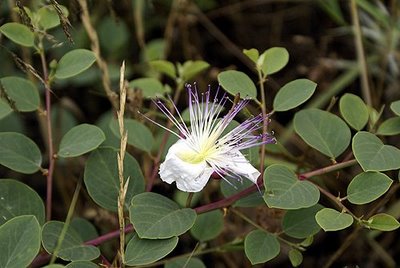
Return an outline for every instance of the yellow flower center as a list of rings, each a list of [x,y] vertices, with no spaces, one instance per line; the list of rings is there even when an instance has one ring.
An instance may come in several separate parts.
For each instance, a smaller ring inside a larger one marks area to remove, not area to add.
[[[216,147],[214,146],[215,142],[213,139],[206,139],[199,143],[201,144],[200,148],[198,152],[189,147],[185,150],[178,152],[178,156],[182,161],[193,164],[197,164],[203,162],[213,154],[216,152]]]

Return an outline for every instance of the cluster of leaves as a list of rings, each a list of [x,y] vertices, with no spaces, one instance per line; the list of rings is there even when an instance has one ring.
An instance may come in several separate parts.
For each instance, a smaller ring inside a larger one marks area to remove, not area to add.
[[[348,93],[341,96],[338,104],[339,116],[329,111],[307,107],[296,112],[293,121],[294,131],[307,145],[330,161],[331,165],[299,173],[298,167],[286,161],[270,165],[264,170],[263,193],[258,192],[256,187],[244,182],[233,187],[222,180],[220,190],[225,200],[232,197],[235,202],[220,206],[208,204],[193,209],[182,205],[183,193],[178,193],[174,201],[166,195],[144,190],[150,179],[144,177],[143,171],[160,147],[172,144],[175,137],[168,137],[162,131],[153,129],[139,119],[125,118],[125,127],[128,133],[128,143],[135,153],[126,155],[124,163],[124,178],[131,178],[126,192],[125,207],[135,231],[126,245],[124,264],[131,266],[152,264],[162,259],[175,249],[182,235],[189,232],[194,239],[205,244],[221,235],[224,227],[224,215],[219,209],[229,205],[248,208],[262,206],[285,210],[281,233],[269,232],[244,215],[240,216],[255,228],[243,238],[239,238],[210,250],[222,252],[242,248],[252,264],[264,263],[275,258],[284,246],[289,248],[288,256],[293,266],[301,265],[304,251],[313,243],[313,238],[320,230],[337,231],[350,227],[355,222],[361,227],[383,231],[393,231],[400,226],[396,218],[384,212],[364,217],[353,214],[346,206],[347,202],[355,206],[367,204],[378,199],[390,189],[394,172],[386,172],[400,169],[400,151],[397,147],[384,143],[378,136],[400,135],[400,100],[389,104],[394,116],[380,123],[380,113],[365,104],[360,97]],[[0,165],[16,172],[11,178],[1,178],[0,186],[0,267],[27,267],[40,254],[45,253],[68,262],[65,267],[97,267],[95,263],[102,253],[97,246],[100,237],[94,225],[85,219],[68,216],[64,222],[45,219],[45,207],[40,195],[26,184],[19,181],[20,174],[33,174],[39,171],[48,176],[44,155],[37,143],[20,131],[1,131],[0,136]],[[83,182],[90,197],[100,208],[113,212],[118,210],[119,181],[117,157],[120,135],[117,121],[108,113],[95,124],[77,124],[72,118],[70,126],[62,130],[62,138],[55,144],[54,160],[61,164],[78,158],[84,162]],[[18,113],[37,113],[39,118],[48,116],[41,104],[41,92],[38,83],[44,83],[45,90],[55,83],[74,78],[92,66],[96,60],[95,52],[85,49],[72,49],[50,64],[42,62],[50,70],[46,78],[33,71],[34,78],[11,76],[1,78],[0,120]],[[265,109],[265,99],[257,93],[265,90],[263,86],[267,79],[284,68],[289,60],[289,52],[283,47],[273,47],[261,53],[255,49],[244,50],[243,54],[252,61],[259,78],[259,89],[247,73],[234,70],[222,71],[218,76],[218,82],[231,95],[251,98],[258,109]],[[164,98],[169,94],[182,92],[184,85],[210,66],[205,61],[190,61],[175,64],[164,59],[150,57],[148,76],[128,82],[132,93],[139,91],[143,99]],[[33,31],[26,25],[15,22],[5,23],[0,28],[0,32],[14,43],[32,50],[43,57],[47,53],[44,42],[49,30],[60,25],[60,16],[69,16],[66,7],[45,6],[35,11],[24,9],[31,22]],[[303,77],[290,82],[281,87],[273,99],[271,115],[297,108],[313,97],[317,84]],[[342,169],[357,164],[362,168],[348,182],[346,196],[337,197],[320,186],[311,177]],[[165,267],[206,267],[197,256],[203,253],[199,251],[185,254],[177,258],[164,260]],[[277,136],[278,144],[267,148],[270,153],[290,154]],[[335,203],[335,207],[326,207],[320,204],[320,193]],[[248,150],[253,164],[261,164],[257,151]],[[162,74],[174,83],[173,88],[161,82]],[[148,106],[143,108],[151,116],[159,116]],[[49,118],[50,127],[56,125],[57,117]],[[183,120],[187,120],[187,111],[182,113]],[[160,159],[165,153],[165,148],[160,153]],[[53,264],[46,267],[64,267]],[[163,136],[168,138],[162,146]],[[338,158],[347,160],[337,163]]]

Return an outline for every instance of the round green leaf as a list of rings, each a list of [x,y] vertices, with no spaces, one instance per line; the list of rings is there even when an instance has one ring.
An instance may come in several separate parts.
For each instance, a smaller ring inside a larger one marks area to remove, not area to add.
[[[349,145],[351,138],[351,133],[349,127],[338,117],[328,112],[316,109],[307,109],[297,112],[294,118],[294,127],[297,134],[309,145],[324,154],[332,158],[335,158],[341,154]]]
[[[168,239],[158,239],[154,240],[146,239],[141,239],[135,234],[132,238],[127,245],[125,253],[125,264],[131,266],[144,265],[149,264],[161,259],[170,253],[176,246],[178,242],[178,237],[172,237]]]
[[[298,179],[295,173],[285,166],[277,164],[274,164],[265,169],[264,174],[264,184],[265,188],[264,199],[268,206],[272,208],[291,209],[308,208],[318,203],[320,195],[318,188],[309,181],[303,181]]]
[[[233,70],[227,70],[229,71],[224,71],[218,74],[218,80],[222,87],[230,94],[235,95],[239,93],[241,98],[250,98],[255,99],[257,96],[257,92],[255,84],[253,82],[245,73]]]
[[[342,116],[349,125],[356,130],[360,130],[365,127],[368,121],[369,115],[368,109],[362,99],[354,94],[346,93],[340,99],[339,106],[340,112]]]
[[[65,79],[76,75],[84,71],[90,67],[96,60],[95,54],[92,51],[84,49],[76,49],[67,53],[62,57],[58,63],[57,68],[55,73],[55,77],[59,79]]]
[[[384,121],[379,127],[376,134],[379,135],[385,135],[389,136],[392,135],[396,135],[400,134],[400,117],[392,117],[394,118],[390,118]]]
[[[194,225],[190,230],[190,234],[198,240],[203,242],[206,241],[211,240],[215,238],[222,232],[224,224],[223,214],[220,210],[216,210],[198,215]]]
[[[40,227],[36,217],[29,215],[24,215],[13,218],[1,226],[0,227],[0,267],[11,268],[15,268],[28,267],[40,250]]]
[[[315,91],[317,84],[310,80],[306,79],[298,79],[288,83],[281,88],[276,95],[274,99],[273,106],[274,110],[279,112],[280,111],[286,111],[294,108],[300,105],[306,101],[312,96]]]
[[[40,150],[34,142],[23,134],[11,132],[2,132],[0,135],[0,164],[5,166],[15,171],[26,174],[30,174],[34,173],[40,169],[42,158]]]
[[[51,265],[47,265],[41,268],[62,268],[66,266],[59,264],[49,264]]]
[[[283,219],[282,226],[283,224],[283,231],[288,235],[292,237],[300,239],[304,239],[310,236],[312,236],[319,232],[320,228],[318,224],[315,219],[316,213],[324,207],[318,204],[311,207],[295,210],[291,210],[287,211]]]
[[[179,70],[181,74],[179,75],[182,77],[183,81],[187,82],[198,74],[210,66],[209,65],[207,62],[199,60],[198,61],[194,61],[188,60],[190,61],[186,61]]]
[[[4,118],[5,117],[10,114],[13,110],[12,109],[8,104],[8,103],[3,100],[0,97],[0,119]]]
[[[88,241],[97,238],[99,235],[97,231],[95,226],[89,221],[83,218],[73,218],[71,222],[70,221],[70,226],[79,234],[80,238],[84,241]]]
[[[347,198],[351,203],[360,205],[365,204],[371,202],[375,200],[381,196],[388,190],[391,185],[393,181],[389,177],[384,174],[377,172],[365,172],[355,176],[351,182],[348,186],[347,191]]]
[[[66,158],[79,156],[95,149],[105,140],[105,136],[102,130],[94,125],[86,124],[82,124],[72,128],[72,129],[65,134],[61,141],[59,150],[57,156]]]
[[[146,152],[150,152],[152,148],[154,142],[154,138],[150,130],[143,124],[136,120],[132,119],[124,119],[124,123],[128,136],[127,142],[131,145]],[[110,127],[112,131],[116,137],[120,138],[119,128],[117,120],[110,120]]]
[[[67,268],[98,268],[99,266],[92,262],[88,261],[75,261],[70,263],[65,266]]]
[[[99,21],[99,25],[97,28],[100,44],[101,49],[105,52],[104,54],[112,56],[110,57],[115,57],[115,55],[121,55],[121,52],[126,50],[130,43],[129,39],[130,33],[128,28],[123,20],[117,20],[111,16],[105,16]],[[112,42],[109,41],[112,40]]]
[[[161,82],[158,80],[154,78],[141,78],[133,80],[129,83],[130,87],[134,89],[140,89],[144,98],[150,98],[148,99],[159,97],[164,95],[165,93],[165,89]]]
[[[248,50],[246,49],[243,50],[243,54],[244,54],[249,58],[255,63],[257,63],[257,61],[259,57],[259,51],[256,49],[254,48],[252,48]]]
[[[64,223],[56,221],[50,221],[45,223],[42,229],[42,244],[44,248],[48,253],[53,254],[62,259],[68,261],[87,261],[95,259],[99,257],[100,253],[99,249],[93,246],[89,245],[84,245],[82,240],[76,232],[71,226],[68,226],[62,241],[59,247],[57,252],[54,252],[57,247],[59,238],[64,227]]]
[[[196,221],[196,213],[193,209],[187,208],[180,208],[178,204],[171,200],[161,195],[151,192],[147,192],[134,196],[131,202],[131,205],[129,209],[130,219],[135,228],[136,231],[140,238],[157,239],[163,239],[181,235],[190,229]]]
[[[168,61],[162,60],[153,60],[155,61],[150,61],[149,64],[151,67],[157,71],[162,73],[165,74],[171,78],[175,79],[176,77],[176,72],[174,64]]]
[[[89,194],[96,203],[106,209],[113,211],[117,211],[118,207],[119,179],[118,174],[117,153],[116,149],[108,148],[99,148],[91,153],[86,163],[84,174],[84,181]],[[135,159],[130,154],[126,154],[124,162],[124,179],[130,178],[128,188],[126,195],[125,206],[128,207],[133,196],[144,191],[144,178],[139,165]]]
[[[373,134],[367,132],[361,131],[356,134],[353,138],[352,147],[354,155],[356,159],[363,169],[365,171],[383,171],[399,169],[400,167],[400,150],[394,146],[388,145],[384,145],[380,139]]]
[[[378,230],[383,231],[392,231],[397,229],[400,227],[400,223],[392,216],[384,213],[380,213],[373,216],[366,221],[363,223],[365,223],[367,227]]]
[[[344,229],[350,226],[353,222],[353,218],[352,216],[348,214],[343,212],[339,212],[333,209],[329,208],[325,208],[317,212],[315,217],[317,222],[321,227],[324,231],[336,231]]]
[[[57,12],[52,5],[47,5],[40,8],[37,13],[39,19],[39,23],[44,30],[50,29],[60,25],[60,20],[59,16]],[[58,6],[61,10],[64,16],[67,17],[68,15],[68,10],[65,6],[59,5]]]
[[[261,66],[262,71],[264,75],[269,75],[277,72],[284,68],[287,64],[289,60],[289,54],[287,50],[285,48],[281,47],[272,47],[261,54],[258,61],[258,65]]]
[[[247,257],[250,261],[252,265],[264,263],[274,258],[279,254],[280,250],[280,245],[277,239],[274,235],[268,233],[260,230],[254,230],[247,235],[245,239],[244,245],[245,249],[245,253]]]
[[[289,259],[293,267],[299,267],[303,260],[303,256],[301,252],[299,250],[295,249],[291,249],[289,252],[288,257],[289,255]]]
[[[40,99],[38,91],[34,84],[30,81],[26,79],[13,76],[5,77],[0,79],[1,84],[8,98],[13,104],[17,110],[23,112],[27,112],[34,111],[38,109],[40,104]]]
[[[180,257],[182,258],[175,259],[170,261],[165,264],[164,268],[180,268],[184,267],[191,268],[206,268],[205,264],[199,259],[194,257],[190,257],[184,258],[186,257]]]
[[[15,180],[9,179],[0,179],[0,225],[4,224],[7,221],[17,216],[24,215],[34,215],[41,225],[45,222],[45,210],[43,202],[39,195],[31,188],[25,184]]]
[[[233,195],[241,191],[242,191],[251,186],[255,184],[249,180],[243,180],[243,182],[241,182],[237,180],[231,179],[233,180],[225,181],[227,180],[222,180],[220,184],[221,191],[225,198]],[[238,207],[255,207],[259,205],[264,203],[264,201],[262,196],[259,192],[255,192],[253,193],[240,199],[233,204],[233,206]]]
[[[29,47],[33,47],[34,45],[34,34],[28,27],[24,25],[19,23],[11,22],[12,23],[7,23],[2,25],[0,28],[0,32],[2,33],[11,40],[16,43],[23,46]]]
[[[393,102],[392,102],[390,106],[391,110],[397,115],[400,116],[400,100],[398,100]]]

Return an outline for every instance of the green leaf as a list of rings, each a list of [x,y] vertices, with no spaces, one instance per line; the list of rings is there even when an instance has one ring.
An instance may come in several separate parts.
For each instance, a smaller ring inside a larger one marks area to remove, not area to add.
[[[151,192],[147,192],[135,196],[131,201],[131,205],[129,209],[130,219],[135,228],[136,231],[140,238],[157,239],[163,239],[181,235],[190,229],[196,221],[196,213],[193,209],[187,208],[180,208],[177,203],[161,195]]]
[[[379,127],[376,134],[379,135],[386,135],[388,136],[400,134],[400,117],[392,117],[394,118],[390,118],[384,121]]]
[[[264,184],[265,188],[264,199],[268,206],[272,208],[291,209],[308,208],[318,203],[320,195],[318,188],[308,181],[303,181],[298,179],[295,173],[285,166],[277,164],[274,164],[265,169],[264,174]]]
[[[90,221],[83,218],[73,218],[71,222],[70,221],[70,226],[77,232],[83,241],[88,241],[97,238],[99,235],[96,229],[96,228]]]
[[[74,127],[69,131],[65,134],[61,141],[59,150],[57,154],[60,157],[68,158],[69,157],[76,157],[96,149],[105,139],[105,135],[101,129],[93,125],[87,124],[81,124]]]
[[[363,169],[365,171],[380,171],[395,170],[400,168],[400,150],[394,146],[388,145],[384,145],[380,139],[373,134],[367,132],[361,131],[356,134],[353,138],[352,147],[354,155],[356,159]]]
[[[40,250],[40,227],[36,217],[29,215],[24,215],[13,218],[1,226],[0,227],[0,267],[9,268],[15,268],[28,267]]]
[[[273,106],[275,111],[286,111],[294,108],[300,105],[306,101],[312,96],[315,91],[317,84],[310,80],[306,79],[298,79],[288,83],[281,88],[276,95],[274,99]]]
[[[258,60],[258,66],[261,66],[262,71],[264,75],[269,75],[277,72],[284,68],[287,64],[289,60],[289,54],[288,52],[285,48],[281,47],[272,47],[261,54]]]
[[[17,216],[26,215],[31,215],[35,216],[41,225],[45,222],[45,210],[43,202],[40,196],[31,188],[25,184],[15,180],[11,179],[0,179],[0,225],[4,224],[7,221]]]
[[[96,56],[92,51],[84,49],[77,49],[70,51],[63,56],[58,63],[57,68],[54,76],[58,79],[64,79],[72,77],[88,69],[96,60]]]
[[[300,239],[304,239],[308,237],[316,234],[319,232],[320,228],[318,224],[315,219],[316,213],[321,210],[324,206],[317,204],[311,207],[295,210],[291,210],[287,211],[283,219],[282,226],[285,233],[290,236],[296,238]]]
[[[66,266],[59,264],[50,264],[48,265],[47,265],[41,268],[62,268]]]
[[[206,268],[205,264],[199,259],[194,257],[180,257],[182,258],[175,259],[170,261],[165,264],[164,268],[184,268],[182,267],[191,268]]]
[[[248,188],[253,185],[255,184],[249,180],[243,180],[243,182],[238,181],[233,179],[234,180],[229,180],[229,182],[222,180],[220,184],[221,190],[224,197],[228,197]],[[262,195],[261,196],[259,192],[255,192],[253,193],[240,199],[234,203],[235,208],[236,207],[254,207],[264,203],[264,201]]]
[[[344,229],[352,225],[353,221],[353,217],[352,216],[348,214],[343,212],[339,212],[333,209],[329,208],[325,208],[317,212],[315,217],[317,222],[321,227],[325,231],[336,231]]]
[[[310,146],[324,154],[332,158],[335,158],[341,154],[349,145],[351,137],[351,133],[349,127],[338,117],[328,112],[316,109],[307,109],[297,112],[294,118],[294,127],[297,134]]]
[[[58,248],[57,248],[62,230],[64,227],[64,223],[56,221],[50,221],[45,223],[42,229],[42,244],[44,248],[48,253],[53,254],[62,259],[68,261],[86,261],[95,259],[99,257],[100,253],[99,249],[93,246],[89,245],[84,245],[82,240],[76,232],[71,226],[68,226],[65,235],[60,243]],[[56,248],[59,250],[55,253]]]
[[[9,132],[2,132],[0,135],[0,164],[9,168],[15,171],[26,174],[30,174],[34,173],[40,169],[42,160],[42,156],[40,151],[36,144],[30,139],[24,135],[19,133]]]
[[[180,69],[180,75],[185,83],[186,82],[187,82],[201,72],[206,69],[210,66],[207,62],[199,60],[195,61],[193,61],[189,60],[184,63]]]
[[[127,131],[128,137],[127,143],[131,145],[146,152],[150,152],[154,143],[154,138],[151,132],[147,126],[136,120],[132,119],[124,119],[125,130]],[[121,137],[119,132],[119,128],[118,121],[114,119],[110,121],[110,127],[115,136],[120,139]]]
[[[368,219],[368,221],[364,221],[367,227],[378,230],[383,231],[392,231],[397,229],[400,227],[400,223],[392,216],[384,213],[380,213],[375,215]]]
[[[259,51],[257,49],[253,48],[249,49],[250,50],[245,49],[243,50],[243,54],[244,54],[249,58],[255,63],[257,63],[259,56]]]
[[[0,98],[0,119],[4,118],[5,117],[11,113],[12,113],[13,109],[12,111],[12,108],[8,105],[9,104]]]
[[[12,76],[4,77],[0,79],[1,84],[10,102],[14,104],[17,110],[23,112],[27,112],[34,111],[38,109],[40,104],[40,97],[37,89],[34,84],[30,81],[26,79],[18,77]]]
[[[359,174],[353,178],[347,189],[347,198],[351,203],[360,205],[365,204],[371,202],[375,200],[381,196],[388,190],[391,185],[393,181],[386,175],[378,172],[365,172]]]
[[[295,249],[291,249],[288,254],[289,258],[290,261],[293,267],[299,267],[303,260],[303,256],[301,252],[299,250]]]
[[[113,211],[117,211],[118,207],[119,179],[118,174],[117,153],[116,149],[108,148],[99,148],[91,153],[86,163],[84,174],[84,181],[89,194],[94,201],[103,208]],[[128,153],[125,155],[124,166],[124,176],[125,180],[129,177],[130,179],[126,195],[125,204],[127,209],[133,196],[144,191],[144,178],[139,165],[135,159]]]
[[[255,99],[257,96],[257,90],[255,85],[253,82],[245,73],[233,70],[227,70],[229,71],[224,71],[218,74],[218,80],[221,85],[226,91],[234,96],[239,93],[241,98],[248,98]]]
[[[214,239],[221,233],[223,229],[224,223],[223,213],[219,210],[216,210],[198,215],[194,225],[190,230],[193,237],[202,242]]]
[[[2,25],[0,28],[0,32],[2,33],[11,40],[16,43],[23,46],[29,47],[33,47],[34,45],[34,34],[28,27],[24,25],[19,23],[11,22],[12,23],[7,23]]]
[[[279,254],[280,250],[280,244],[275,236],[263,231],[259,230],[254,230],[247,235],[245,239],[244,245],[245,249],[245,253],[247,257],[250,261],[252,265],[263,263],[273,259]]]
[[[59,25],[60,25],[60,20],[59,16],[57,12],[52,5],[47,5],[40,8],[37,13],[39,19],[39,23],[44,30],[47,30],[55,27]],[[62,12],[65,17],[68,17],[69,11],[68,13],[68,9],[64,6],[60,5],[58,5]]]
[[[346,93],[340,98],[339,105],[340,112],[345,121],[353,128],[358,131],[365,127],[368,121],[369,115],[368,109],[362,99],[354,94]]]
[[[396,115],[400,116],[400,100],[398,100],[393,102],[392,102],[390,106],[390,108]]]
[[[172,237],[168,239],[159,239],[155,240],[145,239],[141,239],[135,234],[132,238],[127,245],[125,255],[125,264],[131,266],[144,265],[152,263],[164,257],[170,253],[176,246],[178,242],[178,237]]]
[[[96,28],[99,38],[100,46],[103,52],[107,58],[110,57],[114,59],[118,58],[123,53],[129,48],[130,42],[130,33],[128,28],[124,20],[118,20],[111,16],[104,16],[99,22],[98,26]],[[109,41],[112,40],[112,42]]]
[[[67,268],[98,268],[99,266],[92,262],[88,261],[75,261],[70,263],[65,266]]]
[[[154,78],[141,78],[133,80],[129,83],[130,88],[137,89],[141,90],[143,97],[146,98],[150,99],[162,96],[165,94],[165,89],[161,82],[158,80]]]
[[[176,72],[174,64],[168,61],[164,60],[153,60],[155,61],[150,61],[149,64],[152,68],[161,73],[165,74],[171,78],[174,79],[176,78]]]

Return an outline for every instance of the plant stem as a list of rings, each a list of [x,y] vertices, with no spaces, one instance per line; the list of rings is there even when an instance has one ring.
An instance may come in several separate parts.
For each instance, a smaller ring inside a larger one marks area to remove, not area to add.
[[[261,71],[258,67],[258,74],[260,87],[261,97],[261,104],[260,104],[262,111],[262,115],[264,119],[263,121],[262,134],[268,133],[267,132],[267,128],[268,122],[266,110],[266,102],[264,85],[265,79],[262,75]],[[263,181],[264,170],[265,150],[265,143],[261,144],[260,153],[260,166],[259,170],[261,174],[260,177],[260,181]],[[265,141],[266,137],[264,135],[263,139],[263,143]]]
[[[363,45],[362,40],[362,35],[361,28],[359,23],[359,19],[357,7],[356,0],[351,0],[351,14],[353,25],[354,32],[355,36],[355,43],[357,55],[358,62],[360,70],[361,78],[361,85],[363,98],[368,106],[372,106],[372,102],[370,89],[368,81],[368,74],[367,67]]]
[[[51,115],[51,91],[46,59],[44,53],[42,40],[41,39],[39,44],[40,48],[39,51],[42,67],[43,73],[43,77],[45,89],[46,114],[47,137],[47,141],[48,159],[49,166],[48,170],[46,174],[47,178],[46,187],[47,185],[46,196],[46,219],[48,222],[51,218],[52,206],[52,199],[53,177],[55,162],[53,140],[52,128]]]
[[[326,167],[309,172],[304,173],[299,175],[299,179],[303,180],[311,177],[320,175],[328,173],[334,171],[342,169],[357,164],[357,163],[356,159],[352,159],[344,162],[339,163]]]

